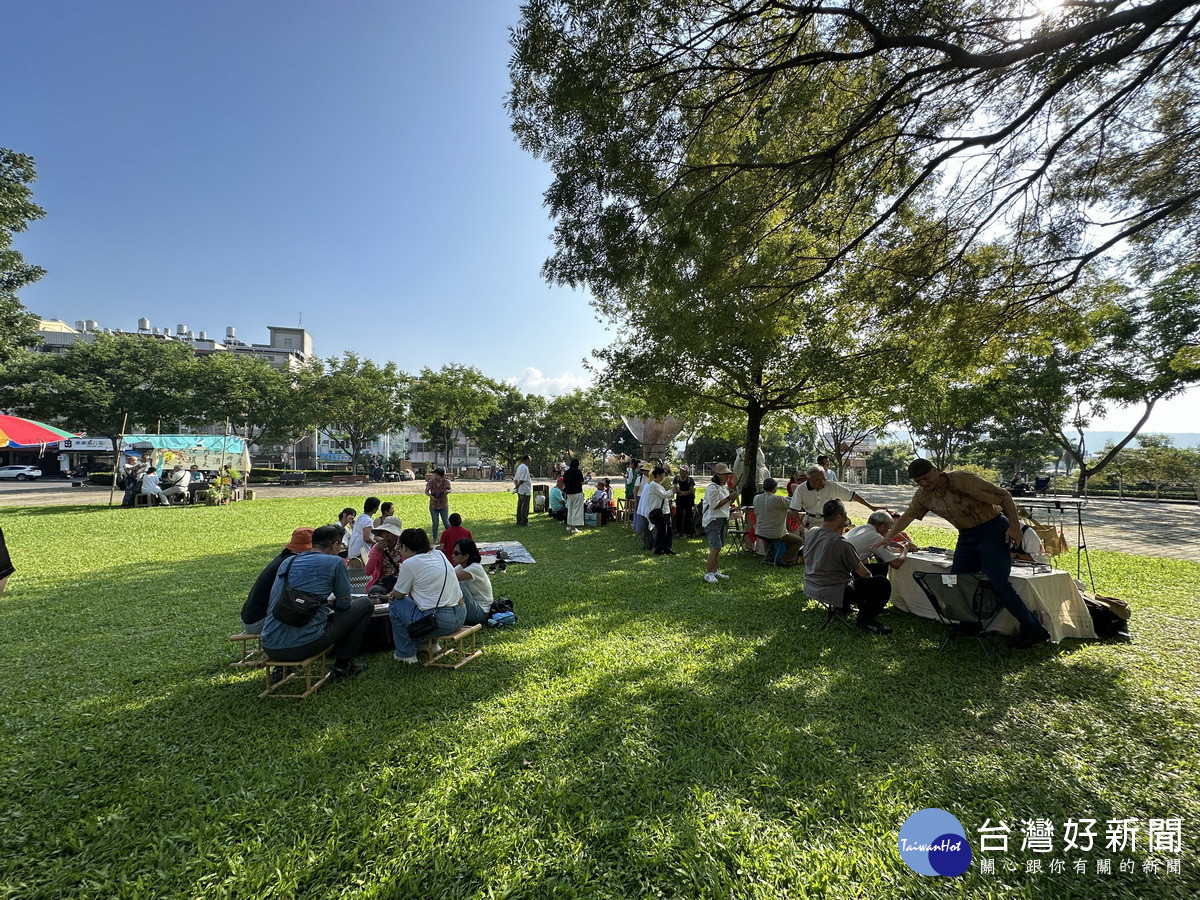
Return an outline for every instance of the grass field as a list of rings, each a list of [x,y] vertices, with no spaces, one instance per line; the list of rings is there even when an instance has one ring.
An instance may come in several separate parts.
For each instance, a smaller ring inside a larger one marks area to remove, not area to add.
[[[495,593],[515,600],[517,628],[486,634],[486,656],[459,672],[403,667],[382,653],[366,657],[368,672],[304,701],[258,701],[261,676],[229,669],[240,605],[251,582],[297,526],[322,524],[362,498],[267,501],[182,509],[26,508],[0,510],[17,571],[0,602],[0,642],[10,666],[0,684],[5,754],[0,827],[0,896],[17,898],[640,897],[996,897],[1179,898],[1200,892],[1200,653],[1197,649],[1200,564],[1093,552],[1104,589],[1134,603],[1133,645],[1067,642],[986,659],[965,640],[938,654],[939,626],[896,612],[886,639],[817,628],[824,613],[801,597],[799,572],[773,569],[748,556],[723,559],[729,582],[704,585],[701,542],[680,542],[677,558],[648,557],[619,525],[570,537],[543,517],[516,529],[511,493],[451,497],[478,539],[521,539],[539,562],[494,575]],[[952,880],[915,875],[899,858],[896,834],[907,816],[924,806],[945,808],[961,820],[978,857],[966,876]],[[1011,827],[1009,852],[993,854],[995,874],[980,873],[978,829],[988,819]],[[1064,821],[1095,818],[1098,846],[1087,854],[1062,850]],[[1022,819],[1054,822],[1053,853],[1022,852]],[[1147,847],[1149,820],[1182,818],[1179,851]],[[1106,821],[1139,820],[1136,851],[1105,850]],[[396,500],[405,524],[429,527],[422,496]],[[947,533],[917,528],[916,541],[948,543]]]

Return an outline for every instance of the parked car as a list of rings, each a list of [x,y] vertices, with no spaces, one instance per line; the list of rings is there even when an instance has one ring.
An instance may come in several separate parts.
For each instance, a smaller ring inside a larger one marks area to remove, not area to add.
[[[0,479],[13,479],[21,481],[39,479],[42,475],[42,471],[37,467],[25,465],[10,465],[0,467]]]

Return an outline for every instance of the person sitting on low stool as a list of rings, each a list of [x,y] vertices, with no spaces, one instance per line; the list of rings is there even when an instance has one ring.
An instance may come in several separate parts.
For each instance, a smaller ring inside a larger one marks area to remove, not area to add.
[[[889,634],[892,630],[875,619],[886,605],[891,594],[891,584],[886,577],[873,576],[859,558],[858,550],[842,535],[848,519],[843,502],[835,499],[824,502],[822,510],[822,525],[808,531],[804,545],[804,593],[824,604],[839,615],[847,615],[852,604],[858,608],[856,624],[859,629],[881,635]]]

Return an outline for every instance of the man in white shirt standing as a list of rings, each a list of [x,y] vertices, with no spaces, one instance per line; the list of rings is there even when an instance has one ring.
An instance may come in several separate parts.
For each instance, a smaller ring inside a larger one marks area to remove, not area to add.
[[[708,544],[707,566],[704,580],[708,583],[712,584],[730,577],[718,570],[718,558],[725,541],[731,506],[734,501],[734,496],[727,486],[726,479],[731,470],[723,463],[718,463],[714,468],[714,474],[711,482],[706,488],[704,493],[702,523]]]
[[[514,475],[514,487],[517,497],[516,525],[521,526],[527,526],[532,488],[532,483],[529,463],[532,458],[528,455],[523,455]]]
[[[801,524],[802,531],[823,524],[822,512],[825,502],[835,499],[845,502],[855,501],[876,512],[883,508],[870,504],[862,496],[841,484],[827,479],[825,469],[817,464],[807,469],[808,481],[795,487],[790,503],[790,509],[801,514],[803,520]]]

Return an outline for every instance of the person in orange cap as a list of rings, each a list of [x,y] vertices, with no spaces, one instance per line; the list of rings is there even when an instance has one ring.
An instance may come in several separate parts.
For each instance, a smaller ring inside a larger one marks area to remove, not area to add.
[[[312,549],[312,536],[314,529],[310,527],[295,528],[289,542],[258,576],[248,595],[241,612],[241,619],[245,633],[260,634],[266,618],[272,585],[282,562],[291,557]]]

